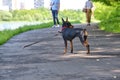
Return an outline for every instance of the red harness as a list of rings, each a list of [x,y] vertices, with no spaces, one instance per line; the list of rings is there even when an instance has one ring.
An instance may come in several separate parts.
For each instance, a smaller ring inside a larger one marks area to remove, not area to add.
[[[62,31],[66,28],[67,28],[65,25],[63,28],[62,26]]]

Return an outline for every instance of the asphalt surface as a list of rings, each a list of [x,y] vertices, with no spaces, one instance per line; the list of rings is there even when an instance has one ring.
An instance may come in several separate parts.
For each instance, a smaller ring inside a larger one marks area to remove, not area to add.
[[[71,54],[70,51],[70,44],[68,44],[68,50],[67,54],[63,55],[64,47],[64,43],[61,34],[56,32],[61,29],[59,28],[50,28],[35,30],[30,31],[22,33],[11,38],[8,42],[1,46],[0,47],[0,80],[120,80],[120,34],[117,34],[107,33],[98,29],[96,24],[92,24],[92,25],[88,27],[84,24],[74,24],[75,28],[76,27],[88,28],[87,29],[89,33],[88,40],[90,44],[91,55],[87,55],[86,52],[86,48],[82,46],[78,38],[73,39],[74,51],[75,54]],[[25,48],[24,47],[24,46],[35,42],[38,41],[40,42]]]

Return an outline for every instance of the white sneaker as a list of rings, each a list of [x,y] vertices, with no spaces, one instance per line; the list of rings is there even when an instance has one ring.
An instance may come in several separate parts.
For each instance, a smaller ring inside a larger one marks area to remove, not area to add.
[[[60,27],[60,25],[55,26],[58,27]]]

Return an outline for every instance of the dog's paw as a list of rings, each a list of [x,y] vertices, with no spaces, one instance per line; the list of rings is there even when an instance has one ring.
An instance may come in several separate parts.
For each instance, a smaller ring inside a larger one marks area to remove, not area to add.
[[[85,53],[88,55],[91,55],[90,52]]]

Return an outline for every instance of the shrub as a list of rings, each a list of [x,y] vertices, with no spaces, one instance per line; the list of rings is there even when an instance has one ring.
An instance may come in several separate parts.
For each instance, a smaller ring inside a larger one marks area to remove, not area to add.
[[[0,11],[0,20],[3,21],[10,21],[12,18],[12,14],[10,12],[6,11]]]
[[[97,8],[95,11],[95,17],[100,20],[101,20],[100,25],[100,29],[107,31],[107,32],[120,33],[120,22],[119,24],[120,20],[120,13],[117,11],[120,11],[120,7],[116,2],[116,6],[112,5],[114,6],[108,6],[102,3],[97,3],[99,2],[95,3],[95,4]]]

